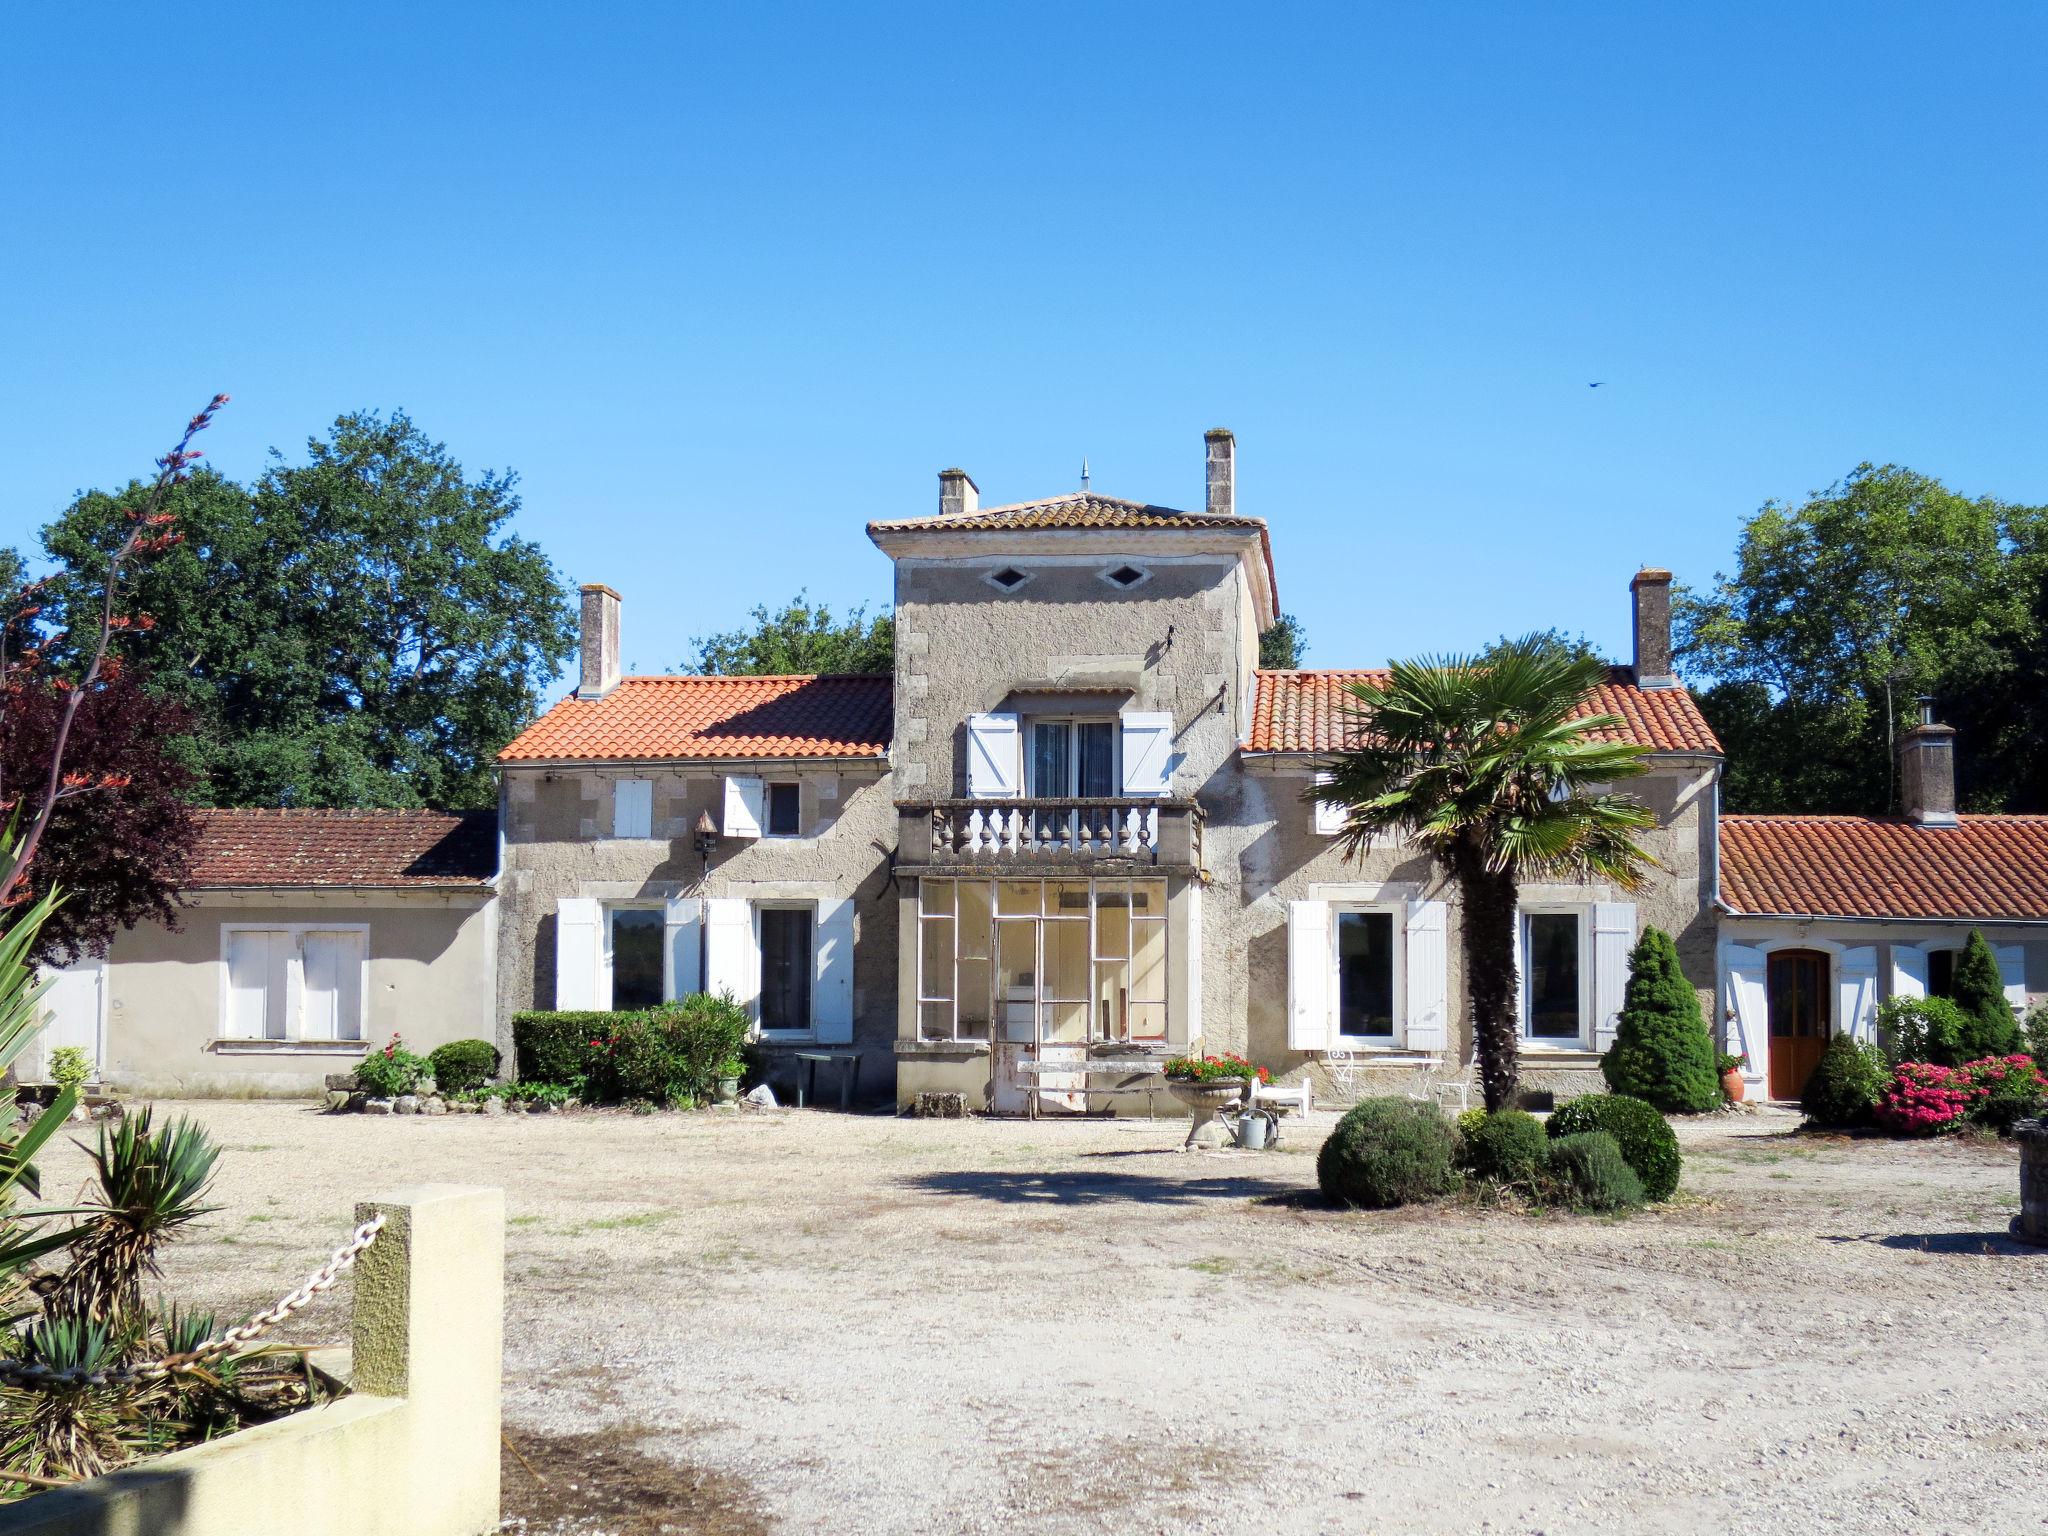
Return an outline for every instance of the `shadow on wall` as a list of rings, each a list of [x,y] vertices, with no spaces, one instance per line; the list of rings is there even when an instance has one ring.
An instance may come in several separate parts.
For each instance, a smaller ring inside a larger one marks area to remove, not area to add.
[[[532,984],[530,1007],[537,1009],[552,1009],[556,993],[556,935],[558,919],[556,913],[548,912],[542,915],[535,928],[534,944],[531,956]]]
[[[909,1186],[931,1193],[973,1198],[1007,1204],[1094,1205],[1116,1203],[1163,1205],[1191,1205],[1212,1200],[1237,1200],[1294,1194],[1299,1186],[1278,1180],[1241,1176],[1220,1176],[1179,1179],[1153,1175],[1107,1172],[1052,1173],[961,1171],[922,1175],[905,1181]]]
[[[1247,1054],[1250,1060],[1267,1066],[1276,1078],[1285,1076],[1310,1063],[1311,1057],[1288,1046],[1288,934],[1284,912],[1273,927],[1246,940],[1245,955],[1249,985],[1246,1000]]]

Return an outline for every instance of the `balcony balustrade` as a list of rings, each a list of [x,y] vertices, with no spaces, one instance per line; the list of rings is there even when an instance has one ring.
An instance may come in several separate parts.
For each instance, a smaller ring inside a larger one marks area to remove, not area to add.
[[[1114,862],[1124,865],[1196,867],[1199,863],[1200,809],[1184,799],[1061,798],[965,799],[900,803],[898,863],[979,868],[1030,866],[1070,867]]]

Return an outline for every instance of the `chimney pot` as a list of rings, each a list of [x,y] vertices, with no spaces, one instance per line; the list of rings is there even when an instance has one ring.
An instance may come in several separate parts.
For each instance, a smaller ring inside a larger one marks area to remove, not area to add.
[[[610,692],[620,681],[620,594],[604,584],[586,584],[581,587],[581,631],[579,699],[600,699]]]
[[[1665,689],[1677,687],[1672,661],[1670,589],[1673,578],[1671,570],[1644,566],[1631,581],[1633,617],[1633,663],[1638,688]]]
[[[958,468],[951,468],[940,471],[940,516],[945,517],[970,515],[978,510],[978,487],[966,472]]]
[[[1933,722],[1933,700],[1920,698],[1922,723],[1900,734],[1897,747],[1901,802],[1906,817],[1917,826],[1933,828],[1958,826],[1954,777],[1954,727]]]
[[[1204,508],[1209,515],[1226,517],[1235,516],[1235,443],[1233,433],[1227,429],[1215,428],[1205,432],[1206,499]]]

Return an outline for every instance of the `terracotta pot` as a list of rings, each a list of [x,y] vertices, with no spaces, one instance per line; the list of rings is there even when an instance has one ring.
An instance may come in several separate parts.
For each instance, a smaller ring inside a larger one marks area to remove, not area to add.
[[[1189,1108],[1193,1120],[1183,1145],[1193,1145],[1199,1132],[1219,1118],[1221,1112],[1243,1100],[1246,1084],[1241,1077],[1206,1081],[1187,1081],[1168,1079],[1167,1086],[1171,1094]]]
[[[1744,1102],[1746,1087],[1742,1071],[1738,1066],[1723,1073],[1721,1081],[1727,1102],[1734,1103]]]

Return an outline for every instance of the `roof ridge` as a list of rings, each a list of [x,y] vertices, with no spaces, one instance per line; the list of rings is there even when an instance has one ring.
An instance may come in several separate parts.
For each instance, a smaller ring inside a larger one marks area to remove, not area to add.
[[[628,674],[618,679],[621,685],[632,683],[721,683],[728,684],[782,682],[854,681],[893,681],[893,672],[845,672],[841,673],[775,674]]]

